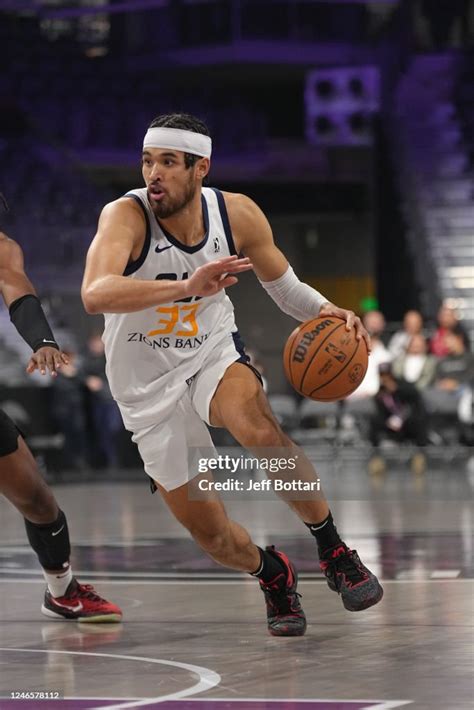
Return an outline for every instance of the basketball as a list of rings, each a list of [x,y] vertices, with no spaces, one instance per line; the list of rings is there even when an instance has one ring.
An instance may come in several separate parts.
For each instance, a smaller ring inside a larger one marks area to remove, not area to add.
[[[368,351],[364,339],[356,340],[355,326],[350,331],[346,331],[346,322],[339,317],[328,316],[314,318],[302,324],[291,333],[285,345],[283,357],[285,373],[289,381],[295,390],[306,397],[318,401],[329,402],[341,400],[355,391],[365,377],[368,364]]]

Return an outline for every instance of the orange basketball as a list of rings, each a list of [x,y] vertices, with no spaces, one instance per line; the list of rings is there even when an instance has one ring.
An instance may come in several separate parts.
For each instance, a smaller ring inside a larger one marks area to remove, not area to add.
[[[283,359],[286,376],[294,388],[301,394],[313,400],[328,402],[340,400],[348,396],[360,385],[367,371],[368,361],[367,347],[364,340],[356,340],[355,328],[347,332],[345,320],[337,317],[329,316],[314,318],[302,324],[291,333],[285,345]]]

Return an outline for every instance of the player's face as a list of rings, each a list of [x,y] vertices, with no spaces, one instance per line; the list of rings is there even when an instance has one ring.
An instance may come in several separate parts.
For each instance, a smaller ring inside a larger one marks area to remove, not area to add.
[[[149,148],[142,154],[142,173],[147,187],[148,199],[156,216],[163,219],[173,216],[185,208],[194,198],[198,184],[195,167],[186,168],[184,160],[184,153],[177,151],[164,150]]]

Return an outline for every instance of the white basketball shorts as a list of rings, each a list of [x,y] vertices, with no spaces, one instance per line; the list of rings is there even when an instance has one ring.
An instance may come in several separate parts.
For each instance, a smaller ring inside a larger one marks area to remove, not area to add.
[[[199,372],[192,378],[185,393],[177,399],[172,413],[164,421],[160,419],[159,403],[157,403],[157,424],[133,432],[132,440],[136,443],[147,474],[169,492],[185,484],[197,475],[198,470],[189,470],[189,449],[196,447],[209,448],[209,456],[213,456],[214,446],[206,424],[210,424],[209,419],[210,403],[219,383],[228,367],[238,361],[245,362],[249,359],[243,353],[236,338],[232,338],[226,343],[212,351]]]

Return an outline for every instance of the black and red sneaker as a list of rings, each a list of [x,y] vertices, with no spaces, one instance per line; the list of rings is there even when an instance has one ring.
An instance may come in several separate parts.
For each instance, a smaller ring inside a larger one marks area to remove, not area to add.
[[[326,550],[320,562],[320,567],[324,574],[331,590],[338,592],[341,596],[344,607],[350,611],[357,611],[366,609],[378,603],[383,598],[383,589],[375,575],[363,565],[355,550],[350,550],[343,542]]]
[[[64,595],[60,597],[53,597],[47,588],[41,610],[44,615],[56,619],[75,620],[80,622],[101,623],[114,623],[122,621],[122,613],[120,608],[114,604],[100,597],[91,585],[82,585],[74,577]]]
[[[269,633],[274,636],[303,636],[306,630],[306,618],[299,600],[301,595],[296,592],[297,584],[297,573],[291,562],[285,554],[276,550],[274,546],[266,546],[266,552],[276,558],[283,567],[281,574],[277,575],[271,582],[264,584],[260,579],[260,585],[265,597],[267,612],[267,620]]]

